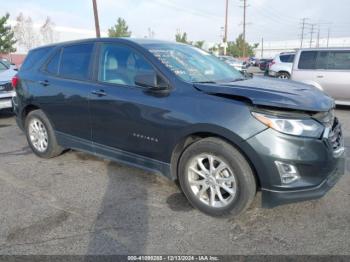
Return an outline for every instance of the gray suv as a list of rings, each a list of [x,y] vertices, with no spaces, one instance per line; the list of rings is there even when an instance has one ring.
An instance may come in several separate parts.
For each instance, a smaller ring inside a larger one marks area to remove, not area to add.
[[[324,49],[320,48],[318,49],[302,49],[297,52],[293,66],[292,77],[293,80],[312,85],[323,91],[335,99],[336,104],[343,105],[350,105],[350,48],[340,48]]]

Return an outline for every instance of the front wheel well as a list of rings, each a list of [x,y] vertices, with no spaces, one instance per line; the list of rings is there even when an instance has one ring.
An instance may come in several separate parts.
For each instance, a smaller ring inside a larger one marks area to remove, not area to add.
[[[173,151],[171,158],[171,173],[174,180],[178,180],[178,167],[180,158],[185,149],[193,143],[199,140],[206,138],[213,137],[218,138],[226,142],[236,148],[245,158],[249,164],[253,172],[258,188],[260,188],[261,184],[255,168],[253,164],[247,156],[240,148],[240,147],[226,138],[222,136],[212,133],[204,132],[201,132],[197,133],[191,134],[185,137],[179,142],[178,142]]]

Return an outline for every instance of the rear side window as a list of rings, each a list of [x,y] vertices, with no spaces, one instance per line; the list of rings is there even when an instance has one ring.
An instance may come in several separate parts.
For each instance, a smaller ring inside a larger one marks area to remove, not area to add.
[[[21,67],[21,71],[24,71],[29,69],[33,67],[37,62],[41,61],[44,56],[50,51],[52,47],[45,47],[47,48],[42,48],[33,50],[29,52],[24,62]]]
[[[93,44],[81,44],[77,45],[64,47],[62,53],[61,58],[61,62],[59,70],[59,75],[66,78],[81,80],[87,79],[89,75],[89,67],[92,55],[93,49]]]
[[[61,50],[58,50],[50,60],[46,67],[46,71],[49,73],[56,75],[58,74],[59,65],[60,61],[61,54]]]
[[[350,70],[350,51],[331,51],[329,52],[328,65],[328,69],[333,70]]]
[[[288,55],[281,55],[280,58],[281,62],[290,63],[292,63],[294,60],[294,55],[292,54]]]
[[[315,69],[316,63],[317,53],[319,52],[315,51],[303,51],[300,55],[300,57],[298,67],[300,69]]]

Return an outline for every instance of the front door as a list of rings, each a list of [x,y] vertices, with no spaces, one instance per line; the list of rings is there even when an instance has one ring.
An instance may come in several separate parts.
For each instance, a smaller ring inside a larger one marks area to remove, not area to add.
[[[90,108],[92,119],[92,138],[96,152],[130,161],[130,157],[135,156],[136,160],[139,156],[155,159],[160,159],[162,154],[162,148],[160,144],[164,137],[166,132],[162,127],[161,120],[167,112],[162,109],[167,102],[168,96],[158,96],[150,94],[146,89],[136,85],[134,80],[136,75],[154,72],[154,68],[140,53],[128,46],[115,43],[105,43],[100,46],[98,65],[98,70],[97,83],[94,87],[93,94],[90,101]]]

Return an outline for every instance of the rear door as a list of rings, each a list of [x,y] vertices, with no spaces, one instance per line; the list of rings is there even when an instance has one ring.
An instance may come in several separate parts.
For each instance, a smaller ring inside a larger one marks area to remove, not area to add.
[[[304,83],[312,85],[318,88],[323,90],[325,82],[324,75],[326,71],[328,55],[328,51],[302,51],[299,56],[298,63],[294,67],[292,78],[293,80],[300,81],[304,82]]]
[[[327,67],[326,71],[320,74],[323,78],[323,87],[325,91],[338,101],[345,101],[350,102],[350,50],[335,50],[333,51],[329,51],[328,54]]]
[[[91,69],[94,43],[85,43],[83,44],[76,44],[62,47],[57,49],[46,64],[42,68],[42,76],[37,82],[38,88],[38,92],[35,96],[43,109],[49,116],[59,137],[65,140],[70,140],[70,143],[75,142],[80,143],[79,147],[85,145],[89,150],[91,146],[91,130],[89,110],[89,97],[91,90]]]

